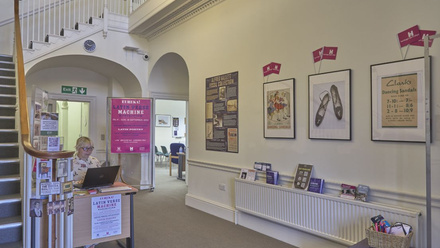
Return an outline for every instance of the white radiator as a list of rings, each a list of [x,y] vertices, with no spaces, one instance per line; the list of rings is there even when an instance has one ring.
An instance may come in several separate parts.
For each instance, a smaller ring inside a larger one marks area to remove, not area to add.
[[[379,214],[385,217],[388,221],[397,222],[397,221],[407,223],[413,227],[414,234],[411,247],[422,247],[421,243],[421,237],[418,232],[420,211],[404,209],[366,202],[344,199],[334,196],[314,193],[302,190],[294,189],[258,182],[248,181],[240,179],[235,179],[235,190],[236,210],[240,211],[266,219],[322,237],[326,238],[339,243],[347,245],[352,245],[366,237],[365,229],[372,225],[370,218]]]

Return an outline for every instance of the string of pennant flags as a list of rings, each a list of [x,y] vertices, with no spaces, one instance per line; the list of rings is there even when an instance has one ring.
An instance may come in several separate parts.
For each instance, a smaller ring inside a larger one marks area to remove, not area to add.
[[[408,52],[410,46],[424,46],[424,36],[432,36],[436,34],[436,30],[421,30],[417,24],[397,34],[397,38],[400,48],[402,59],[405,59]],[[336,60],[338,49],[338,47],[332,46],[324,46],[318,49],[317,49],[312,52],[315,72],[316,74],[316,63],[320,62],[317,73],[321,72],[320,71],[322,60]],[[263,76],[266,77],[272,74],[280,74],[281,64],[279,63],[271,62],[263,67]],[[434,39],[430,39],[428,44],[431,48]],[[406,47],[406,51],[404,55],[402,52],[402,48]]]

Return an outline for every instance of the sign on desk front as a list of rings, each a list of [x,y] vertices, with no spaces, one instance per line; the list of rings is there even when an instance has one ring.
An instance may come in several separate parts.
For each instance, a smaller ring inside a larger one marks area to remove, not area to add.
[[[115,195],[109,195],[103,196],[93,197],[91,202],[92,214],[92,239],[96,239],[110,236],[119,235],[121,234],[121,197],[120,193]]]

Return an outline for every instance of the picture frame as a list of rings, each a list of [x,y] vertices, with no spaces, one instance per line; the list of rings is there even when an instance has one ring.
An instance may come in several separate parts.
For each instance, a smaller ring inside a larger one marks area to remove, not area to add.
[[[325,73],[309,75],[309,139],[343,140],[351,140],[351,69],[347,69],[343,70],[335,71]]]
[[[390,62],[372,65],[370,69],[371,77],[371,141],[377,141],[416,142],[426,142],[425,111],[426,111],[425,96],[425,66],[424,57],[410,59]],[[429,62],[430,67],[430,57]]]
[[[264,106],[263,110],[264,114],[264,138],[276,138],[295,139],[295,125],[296,127],[295,118],[295,79],[293,78],[263,83],[263,98]]]
[[[156,114],[156,127],[170,127],[171,125],[171,116],[169,115]]]

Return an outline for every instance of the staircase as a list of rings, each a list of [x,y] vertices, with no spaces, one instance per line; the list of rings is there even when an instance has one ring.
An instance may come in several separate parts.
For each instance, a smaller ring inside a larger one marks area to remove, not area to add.
[[[21,189],[18,132],[15,126],[16,98],[15,66],[12,59],[12,56],[0,55],[0,247],[22,247],[22,210]]]

